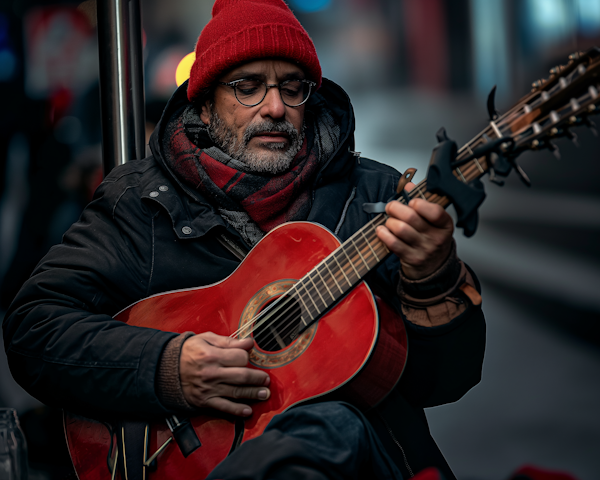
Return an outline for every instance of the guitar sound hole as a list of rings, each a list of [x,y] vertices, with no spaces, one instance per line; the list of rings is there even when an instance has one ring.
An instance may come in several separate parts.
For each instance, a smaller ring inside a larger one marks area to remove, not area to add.
[[[264,307],[263,310],[268,310],[256,323],[253,336],[256,343],[263,351],[272,352],[282,350],[292,343],[297,337],[300,330],[301,320],[301,309],[299,303],[295,299],[288,297],[283,297],[275,299]],[[273,307],[269,308],[276,299],[278,301]]]

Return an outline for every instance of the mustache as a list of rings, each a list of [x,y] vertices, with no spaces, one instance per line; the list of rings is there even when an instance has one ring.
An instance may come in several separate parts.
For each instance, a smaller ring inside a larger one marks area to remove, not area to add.
[[[285,121],[275,122],[267,120],[250,125],[245,131],[243,137],[243,142],[247,145],[252,138],[260,133],[271,132],[279,132],[287,134],[290,139],[290,143],[293,144],[299,136],[299,133],[289,121]]]

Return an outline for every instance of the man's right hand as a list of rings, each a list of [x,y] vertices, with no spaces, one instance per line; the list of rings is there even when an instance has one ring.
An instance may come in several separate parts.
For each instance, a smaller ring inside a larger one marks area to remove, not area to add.
[[[247,367],[249,360],[249,351],[254,347],[254,341],[250,338],[240,340],[207,332],[190,337],[183,343],[180,359],[180,379],[185,399],[191,405],[202,408],[212,408],[230,414],[241,416],[248,416],[252,414],[251,406],[231,400],[247,399],[258,400],[267,400],[271,394],[268,388],[271,379],[266,372]]]

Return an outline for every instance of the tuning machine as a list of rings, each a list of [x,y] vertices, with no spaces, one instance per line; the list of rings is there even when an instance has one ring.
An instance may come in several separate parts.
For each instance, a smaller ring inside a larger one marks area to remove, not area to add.
[[[598,135],[598,133],[595,122],[589,119],[590,118],[584,118],[586,119],[582,120],[582,124],[586,125],[589,128],[593,135],[597,137]]]
[[[579,147],[578,137],[576,133],[572,132],[570,129],[566,128],[564,130],[564,136],[568,139],[577,147]]]

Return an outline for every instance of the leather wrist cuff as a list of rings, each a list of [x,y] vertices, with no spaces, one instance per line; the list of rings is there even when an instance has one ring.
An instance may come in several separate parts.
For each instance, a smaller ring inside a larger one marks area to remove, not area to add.
[[[440,267],[440,268],[427,277],[418,280],[408,279],[400,270],[400,280],[398,286],[398,294],[403,300],[404,298],[418,301],[425,301],[428,303],[436,297],[442,299],[457,288],[461,277],[464,277],[466,268],[457,256],[455,240],[453,240],[452,247],[447,259]]]
[[[181,351],[184,342],[190,337],[194,335],[194,332],[186,332],[174,338],[169,341],[162,352],[156,374],[156,382],[155,387],[156,393],[163,406],[177,411],[190,412],[195,411],[195,408],[186,401],[183,392],[180,380],[179,371],[179,366]]]

